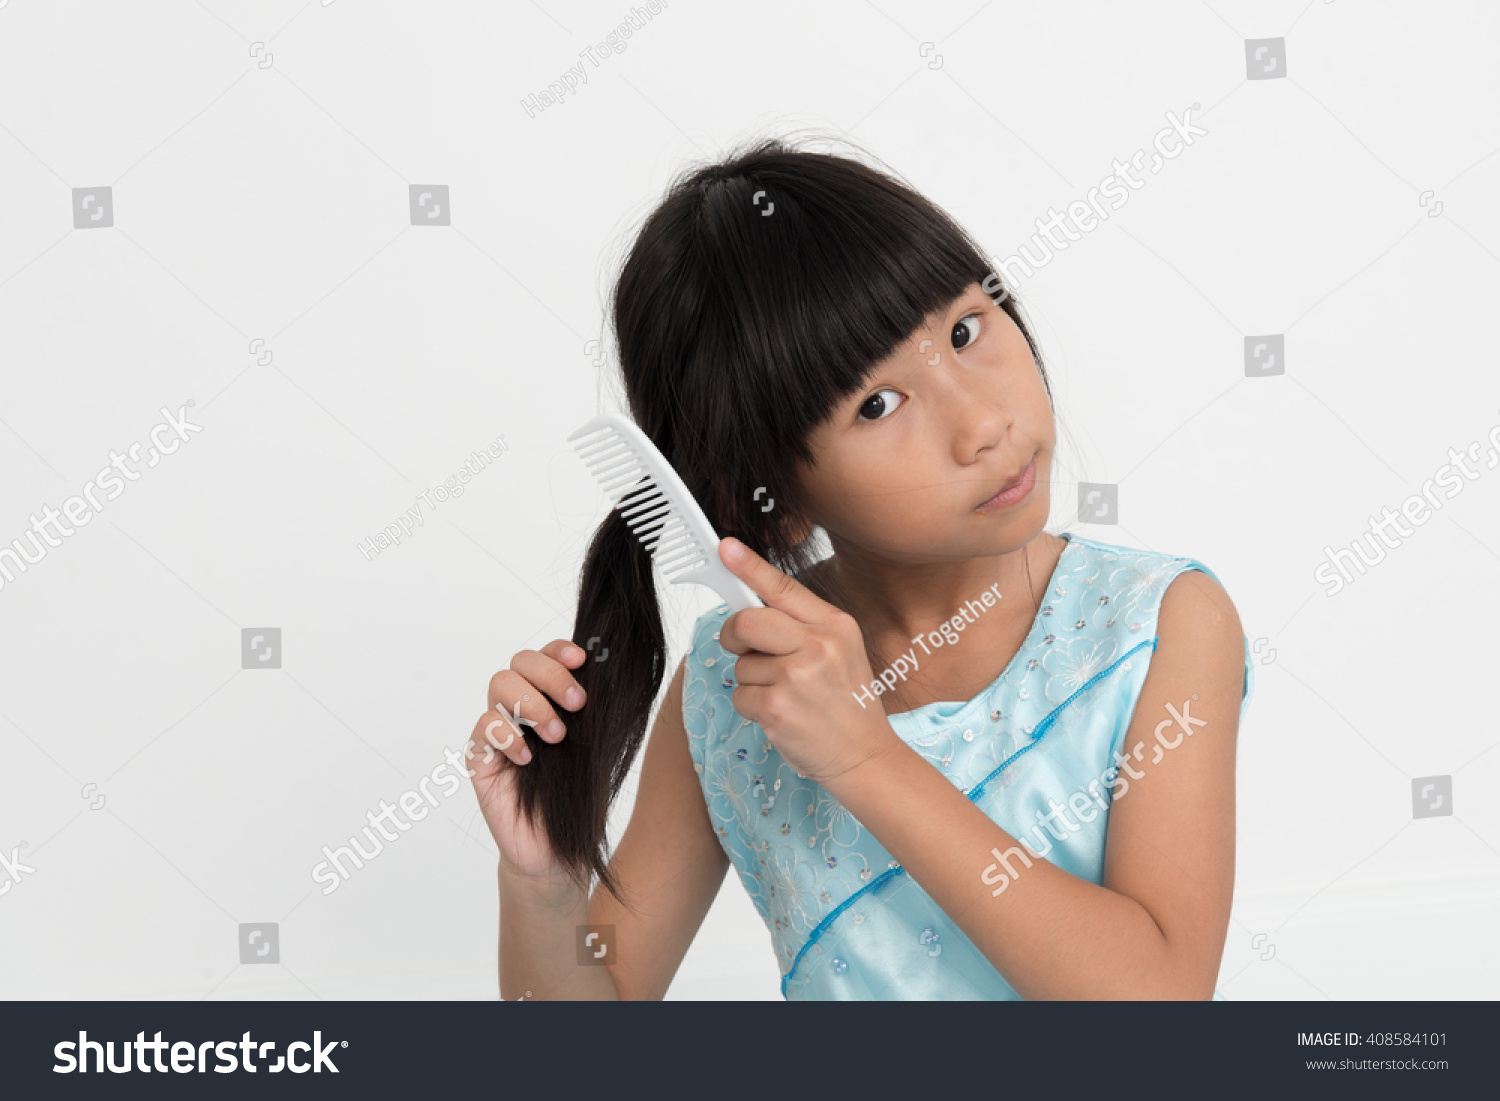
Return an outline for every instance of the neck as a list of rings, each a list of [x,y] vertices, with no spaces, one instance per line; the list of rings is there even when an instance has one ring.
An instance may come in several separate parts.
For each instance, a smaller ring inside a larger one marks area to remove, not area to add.
[[[996,625],[1022,618],[1029,622],[1041,605],[1052,569],[1065,541],[1042,531],[1011,552],[947,562],[915,563],[893,561],[833,538],[834,556],[820,565],[818,580],[828,600],[854,616],[867,640],[878,645],[882,641],[902,642],[937,628],[991,586],[1001,597],[1001,604],[989,616]]]

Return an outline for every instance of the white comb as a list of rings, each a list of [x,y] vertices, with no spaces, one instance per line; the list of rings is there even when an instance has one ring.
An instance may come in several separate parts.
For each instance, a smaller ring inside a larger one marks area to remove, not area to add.
[[[728,603],[732,612],[765,605],[758,595],[724,566],[718,555],[719,538],[691,493],[649,438],[627,417],[606,413],[589,421],[568,436],[615,508],[623,508],[624,519],[672,584],[692,583],[710,587]]]

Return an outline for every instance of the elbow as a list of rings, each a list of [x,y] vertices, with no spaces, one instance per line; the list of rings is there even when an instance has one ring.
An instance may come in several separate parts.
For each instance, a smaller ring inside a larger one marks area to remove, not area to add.
[[[1201,960],[1195,960],[1190,964],[1169,968],[1159,984],[1156,984],[1150,1000],[1169,1001],[1212,1001],[1216,990],[1217,962],[1211,968],[1205,966]]]
[[[1163,1001],[1210,1001],[1214,997],[1221,958],[1221,953],[1216,953],[1209,959],[1200,945],[1196,949],[1174,944],[1162,933],[1160,953],[1137,997],[1142,1000]]]

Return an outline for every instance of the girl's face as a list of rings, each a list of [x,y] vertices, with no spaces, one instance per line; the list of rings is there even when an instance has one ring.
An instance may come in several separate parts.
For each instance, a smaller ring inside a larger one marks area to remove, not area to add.
[[[876,366],[860,390],[843,401],[808,437],[816,465],[798,467],[814,518],[829,533],[836,554],[849,549],[868,561],[916,565],[1004,554],[1019,548],[1044,528],[1050,510],[1049,484],[1055,437],[1053,412],[1039,371],[1021,330],[976,282],[948,307],[932,315],[894,354]],[[1018,502],[996,506],[985,502],[1022,473],[1034,485]]]

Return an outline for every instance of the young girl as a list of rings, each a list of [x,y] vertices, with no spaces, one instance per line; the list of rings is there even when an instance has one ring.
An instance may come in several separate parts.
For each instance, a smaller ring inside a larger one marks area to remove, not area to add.
[[[723,539],[716,552],[766,603],[731,616],[724,604],[700,617],[654,723],[628,828],[611,856],[605,816],[640,746],[668,661],[650,557],[614,510],[588,547],[573,636],[519,654],[493,680],[469,746],[480,804],[500,851],[500,982],[502,998],[661,999],[731,866],[769,928],[785,999],[1211,998],[1233,898],[1235,733],[1253,684],[1248,646],[1232,601],[1201,561],[1047,532],[1055,433],[1050,383],[1017,304],[972,240],[943,212],[897,180],[856,160],[768,142],[680,178],[644,225],[623,267],[611,306],[630,414],[682,477]],[[820,561],[813,536],[821,530],[834,552]]]

